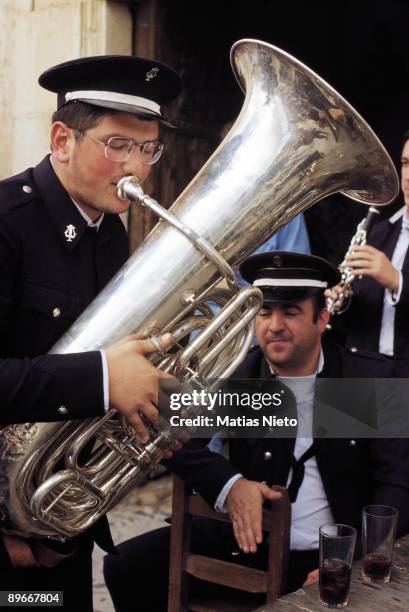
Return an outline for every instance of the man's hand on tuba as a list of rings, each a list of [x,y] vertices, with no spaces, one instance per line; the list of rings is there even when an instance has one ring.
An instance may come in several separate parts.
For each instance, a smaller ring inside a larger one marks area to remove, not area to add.
[[[156,426],[158,419],[158,388],[160,379],[175,379],[171,375],[156,368],[147,360],[145,356],[158,350],[151,340],[141,338],[136,335],[128,335],[116,344],[105,349],[109,375],[109,396],[110,406],[123,414],[144,443],[148,441],[149,435],[141,417],[140,412]],[[157,339],[164,350],[172,344],[172,334],[165,334]]]

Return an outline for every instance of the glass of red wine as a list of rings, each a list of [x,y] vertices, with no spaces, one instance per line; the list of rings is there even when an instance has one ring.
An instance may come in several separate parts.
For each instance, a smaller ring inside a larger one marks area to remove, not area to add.
[[[353,561],[357,533],[355,528],[346,525],[338,524],[328,524],[320,527],[319,532],[319,579],[320,601],[323,606],[330,608],[342,608],[347,606],[350,587],[352,563]]]
[[[392,563],[394,546],[398,516],[398,510],[390,506],[380,505],[368,505],[363,508],[362,517],[362,542],[363,554],[362,577],[367,582],[380,583],[389,582]]]

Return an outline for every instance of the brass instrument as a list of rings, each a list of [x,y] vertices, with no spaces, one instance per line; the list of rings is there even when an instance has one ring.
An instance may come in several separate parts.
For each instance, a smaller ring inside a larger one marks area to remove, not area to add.
[[[366,216],[358,225],[355,233],[351,240],[350,244],[343,261],[338,268],[341,274],[340,289],[337,299],[327,298],[327,308],[331,315],[336,314],[342,314],[348,307],[350,299],[352,283],[355,279],[352,268],[347,264],[346,259],[353,251],[356,246],[365,246],[369,232],[380,211],[371,205]]]
[[[233,44],[230,63],[246,98],[240,114],[224,140],[168,212],[163,209],[130,177],[124,177],[118,186],[119,196],[150,207],[162,218],[137,251],[53,348],[50,353],[66,353],[93,350],[109,345],[127,335],[153,326],[162,332],[173,331],[177,340],[195,329],[200,330],[191,343],[179,353],[154,357],[154,364],[184,379],[198,376],[227,377],[244,357],[253,332],[252,321],[262,301],[259,291],[252,287],[239,291],[232,269],[292,218],[323,197],[339,191],[356,200],[375,205],[390,203],[398,193],[398,179],[391,159],[368,125],[334,89],[300,62],[274,46],[257,40],[244,39]],[[4,527],[32,537],[70,538],[87,529],[120,500],[161,459],[172,438],[171,432],[152,432],[151,440],[144,446],[122,417],[111,409],[103,418],[54,424],[39,423],[9,426],[2,432],[1,460],[6,467],[0,487],[0,514]],[[97,441],[87,461],[80,460],[82,448],[92,439]],[[223,308],[215,320],[207,301],[215,301]],[[228,289],[219,288],[219,281],[224,278]]]

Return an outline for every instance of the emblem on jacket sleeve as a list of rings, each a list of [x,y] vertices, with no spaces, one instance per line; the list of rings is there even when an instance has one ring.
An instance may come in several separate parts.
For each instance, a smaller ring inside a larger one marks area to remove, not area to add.
[[[72,240],[77,236],[75,227],[71,224],[69,224],[66,228],[64,234],[67,240],[67,242],[72,242]]]

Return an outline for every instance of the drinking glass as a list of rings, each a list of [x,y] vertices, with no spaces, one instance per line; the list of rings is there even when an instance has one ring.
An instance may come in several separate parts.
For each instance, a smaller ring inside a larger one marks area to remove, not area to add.
[[[398,516],[398,510],[390,506],[380,505],[368,505],[363,508],[362,517],[362,537],[363,559],[362,576],[365,581],[377,583],[389,582],[391,569]]]
[[[320,601],[323,606],[330,608],[342,608],[347,605],[350,586],[352,564],[353,560],[357,534],[356,529],[350,526],[339,524],[329,524],[320,527],[319,532],[319,579]]]

